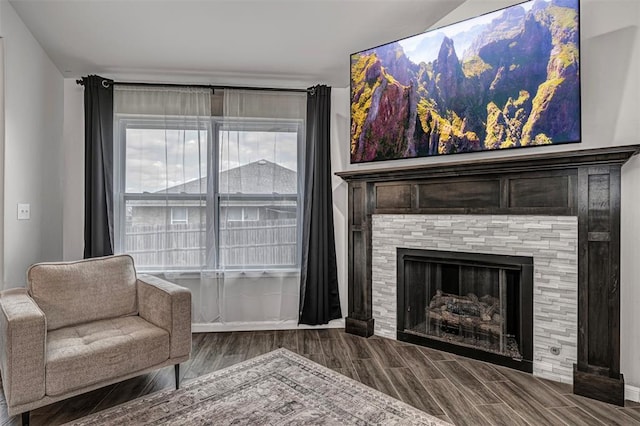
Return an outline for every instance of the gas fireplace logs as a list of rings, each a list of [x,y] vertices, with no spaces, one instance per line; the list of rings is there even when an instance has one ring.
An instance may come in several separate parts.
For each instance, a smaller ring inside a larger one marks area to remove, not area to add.
[[[499,299],[489,295],[485,295],[479,298],[471,292],[465,296],[461,296],[450,294],[437,290],[436,294],[431,300],[426,310],[427,322],[430,332],[438,335],[443,332],[459,334],[481,340],[487,340],[491,343],[499,344],[504,334],[502,317],[500,313],[500,306]]]

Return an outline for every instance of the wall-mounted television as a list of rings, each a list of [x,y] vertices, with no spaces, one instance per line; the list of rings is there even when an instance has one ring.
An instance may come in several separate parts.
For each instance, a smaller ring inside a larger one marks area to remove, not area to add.
[[[351,162],[355,163],[490,150],[580,142],[581,130],[579,44],[579,0],[533,0],[353,54],[350,62],[351,122]]]

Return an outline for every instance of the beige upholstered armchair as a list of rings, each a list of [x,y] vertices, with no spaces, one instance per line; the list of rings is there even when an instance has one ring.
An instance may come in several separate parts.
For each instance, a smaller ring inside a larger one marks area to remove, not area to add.
[[[0,293],[0,366],[9,415],[22,414],[23,423],[28,423],[30,410],[148,372],[164,366],[175,365],[176,388],[179,384],[179,363],[189,359],[191,347],[191,294],[187,289],[151,276],[137,276],[132,258],[126,254],[73,262],[35,264],[28,270],[28,288],[6,290]]]

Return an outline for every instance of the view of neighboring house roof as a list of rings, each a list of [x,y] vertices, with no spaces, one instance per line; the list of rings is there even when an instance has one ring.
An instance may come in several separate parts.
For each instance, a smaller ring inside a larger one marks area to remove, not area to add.
[[[294,171],[267,160],[260,160],[221,172],[219,176],[219,187],[221,193],[268,194],[276,193],[281,194],[297,194],[297,173]],[[205,193],[207,188],[207,176],[178,185],[156,192],[173,194],[182,193]]]

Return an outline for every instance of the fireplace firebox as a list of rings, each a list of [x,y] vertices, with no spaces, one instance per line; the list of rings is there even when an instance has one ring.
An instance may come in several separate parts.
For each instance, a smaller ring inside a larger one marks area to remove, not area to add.
[[[482,360],[532,373],[533,341],[533,259],[529,257],[474,253],[397,248],[397,294],[398,300],[397,335],[398,339]]]

